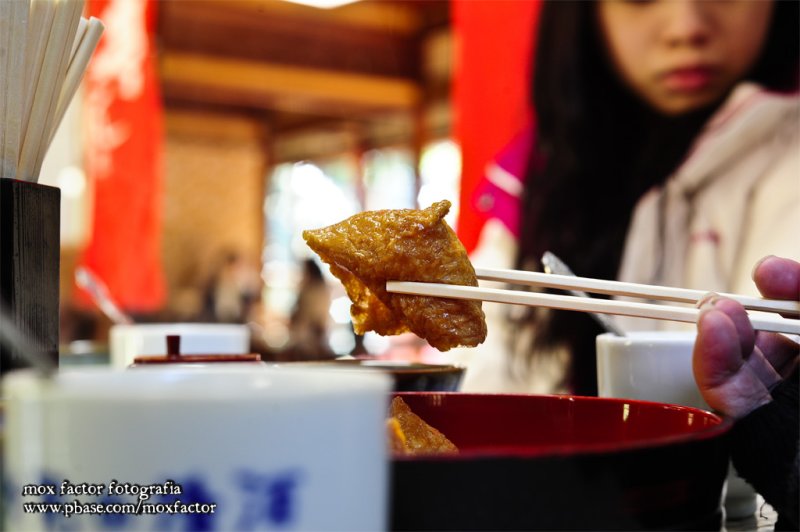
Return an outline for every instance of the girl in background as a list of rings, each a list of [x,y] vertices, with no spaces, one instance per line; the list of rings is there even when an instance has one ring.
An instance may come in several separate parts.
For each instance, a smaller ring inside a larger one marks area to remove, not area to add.
[[[724,1],[660,0],[644,1],[605,0],[600,2],[545,2],[541,16],[531,103],[536,119],[536,129],[521,135],[477,191],[475,204],[490,220],[472,262],[483,265],[482,257],[491,257],[491,265],[537,270],[543,251],[552,251],[581,276],[739,293],[756,293],[748,272],[760,257],[773,253],[800,260],[800,100],[798,96],[798,1]],[[516,308],[512,319],[494,320],[485,347],[471,357],[462,390],[596,394],[595,336],[602,331],[587,313]],[[676,324],[629,319],[619,321],[627,330],[670,327]]]

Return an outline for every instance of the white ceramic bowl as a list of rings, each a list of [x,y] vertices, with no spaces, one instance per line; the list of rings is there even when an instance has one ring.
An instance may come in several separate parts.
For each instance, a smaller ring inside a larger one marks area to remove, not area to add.
[[[4,480],[7,488],[5,510],[6,530],[166,530],[189,529],[240,530],[379,530],[386,527],[387,469],[385,418],[390,381],[385,375],[313,370],[219,365],[206,371],[179,369],[153,371],[98,368],[62,371],[48,382],[27,371],[13,372],[3,382],[5,405]],[[25,513],[24,503],[72,504],[70,518],[62,512]],[[64,482],[100,486],[99,494],[62,493]],[[143,500],[133,492],[134,486],[170,486],[168,493],[154,493]],[[99,516],[77,511],[78,502],[84,511],[90,505],[101,505],[111,513]],[[165,506],[176,502],[197,510],[192,513],[171,512]],[[24,486],[50,486],[54,493],[26,493]],[[127,484],[131,487],[123,493],[109,491]],[[135,513],[138,503],[146,504],[143,513]]]

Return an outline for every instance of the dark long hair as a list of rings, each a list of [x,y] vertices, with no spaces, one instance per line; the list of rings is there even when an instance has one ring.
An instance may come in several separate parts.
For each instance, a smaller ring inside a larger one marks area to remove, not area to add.
[[[538,268],[538,259],[549,249],[570,265],[577,275],[613,280],[616,276],[631,215],[637,201],[649,188],[663,183],[684,158],[694,138],[725,97],[703,108],[681,116],[668,117],[658,114],[625,87],[612,69],[596,21],[595,2],[571,1],[546,1],[541,12],[530,103],[536,117],[534,160],[540,163],[529,165],[523,202],[518,267],[529,269]],[[601,330],[587,314],[554,310],[543,319],[533,312],[524,318],[535,326],[534,343],[521,355],[526,357],[544,348],[565,344],[573,356],[569,384],[574,393],[596,395],[594,338]],[[747,78],[775,90],[796,89],[800,45],[798,1],[777,1],[767,42]]]

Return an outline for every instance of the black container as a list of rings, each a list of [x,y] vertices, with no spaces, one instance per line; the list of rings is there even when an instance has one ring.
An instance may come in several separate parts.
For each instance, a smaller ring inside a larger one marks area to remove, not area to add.
[[[0,299],[12,322],[33,341],[35,346],[52,358],[54,364],[58,364],[59,322],[60,213],[60,188],[0,177]],[[3,344],[0,348],[0,372],[4,374],[13,369],[29,366],[23,354]]]

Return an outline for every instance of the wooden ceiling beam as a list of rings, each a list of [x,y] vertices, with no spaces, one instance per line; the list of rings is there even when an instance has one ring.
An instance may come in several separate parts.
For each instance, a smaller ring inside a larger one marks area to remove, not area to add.
[[[352,27],[412,34],[417,32],[424,22],[423,4],[433,0],[363,0],[333,9],[320,9],[279,0],[214,0],[219,4],[224,4],[224,9],[237,9],[253,16],[259,15],[296,17],[304,19],[308,23],[331,22]],[[447,4],[446,0],[435,0]],[[178,0],[178,3],[183,4],[185,0]],[[200,0],[205,3],[211,0]]]
[[[312,9],[315,16],[302,17],[285,15],[284,10],[272,7],[260,13],[256,8],[265,2],[226,2],[186,0],[178,3],[165,3],[161,16],[160,39],[163,49],[180,52],[232,56],[272,63],[386,76],[419,78],[419,50],[416,35],[393,31],[383,31],[360,25],[351,26],[340,23],[334,15],[338,10],[331,11]],[[392,8],[393,4],[371,6],[380,10]],[[270,2],[264,5],[283,6],[286,2]]]
[[[191,100],[197,92],[216,103],[247,105],[258,108],[299,112],[320,112],[324,115],[334,116],[356,112],[409,109],[415,108],[423,94],[418,84],[409,79],[374,76],[291,66],[205,55],[167,52],[161,56],[161,77],[167,96],[179,100],[181,92],[186,92]]]

